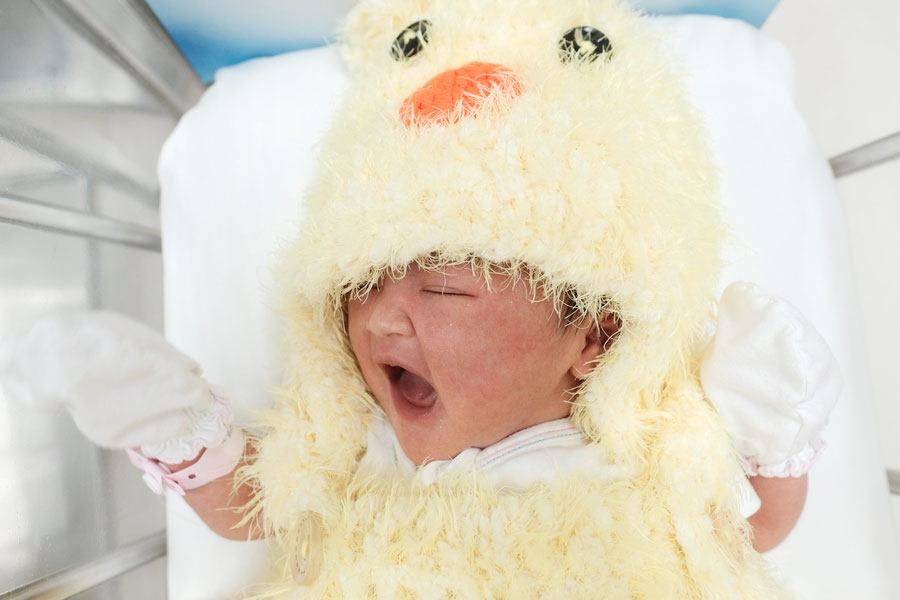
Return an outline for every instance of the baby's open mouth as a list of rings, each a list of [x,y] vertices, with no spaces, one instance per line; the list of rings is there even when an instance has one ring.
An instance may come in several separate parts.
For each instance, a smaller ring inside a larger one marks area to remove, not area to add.
[[[432,385],[423,378],[399,366],[385,365],[388,377],[397,395],[408,403],[418,408],[429,408],[434,405],[437,399],[437,395]]]

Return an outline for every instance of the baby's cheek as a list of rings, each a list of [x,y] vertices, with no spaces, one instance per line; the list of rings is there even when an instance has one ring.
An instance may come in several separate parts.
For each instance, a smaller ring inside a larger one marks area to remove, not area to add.
[[[483,343],[469,355],[467,370],[470,374],[467,385],[476,386],[483,398],[500,398],[510,394],[520,393],[522,385],[529,385],[529,381],[534,377],[539,376],[539,372],[547,357],[538,355],[539,341],[531,332],[524,331],[518,334],[511,332],[499,332],[490,338],[489,343]]]

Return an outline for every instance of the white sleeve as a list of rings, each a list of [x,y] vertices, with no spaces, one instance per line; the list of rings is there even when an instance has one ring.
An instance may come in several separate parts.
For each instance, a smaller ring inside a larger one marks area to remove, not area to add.
[[[240,597],[254,586],[267,580],[279,556],[278,546],[268,539],[246,541],[230,540],[215,534],[177,493],[168,493],[167,498],[169,509],[167,513],[168,585],[168,599],[173,600],[217,600]]]
[[[739,488],[740,500],[739,498],[740,514],[746,519],[756,513],[761,507],[761,501],[748,479],[742,476]]]

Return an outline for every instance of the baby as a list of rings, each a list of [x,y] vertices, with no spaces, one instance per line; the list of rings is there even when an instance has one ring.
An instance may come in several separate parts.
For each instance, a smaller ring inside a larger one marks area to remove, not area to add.
[[[426,271],[414,263],[399,279],[387,277],[359,297],[349,299],[346,311],[349,343],[370,391],[387,417],[405,455],[418,465],[452,458],[471,447],[485,448],[527,427],[568,417],[578,387],[619,328],[613,315],[605,313],[599,325],[582,318],[577,323],[565,324],[547,299],[537,297],[527,284],[504,275],[492,276],[489,284],[469,263]]]
[[[109,382],[75,376],[78,385],[63,386],[80,427],[97,442],[113,447],[141,446],[150,459],[131,453],[153,484],[179,491],[214,530],[237,539],[267,535],[279,541],[284,556],[268,594],[304,589],[305,597],[337,598],[634,597],[663,598],[780,597],[759,553],[783,539],[803,508],[806,470],[815,456],[835,388],[828,351],[792,309],[746,285],[729,288],[720,304],[717,336],[706,350],[723,229],[715,202],[714,172],[701,128],[680,84],[637,17],[616,2],[364,0],[353,10],[344,29],[346,57],[355,81],[322,149],[323,169],[308,196],[308,217],[277,271],[286,321],[284,379],[239,470],[244,437],[230,425],[227,402],[211,395],[191,362],[135,326],[105,315],[52,323],[21,345],[55,354],[77,374],[122,368],[129,373],[128,407],[109,417]],[[751,383],[796,376],[804,392],[769,398]],[[745,471],[762,502],[748,527],[740,500]],[[18,385],[21,395],[54,396],[33,383]]]

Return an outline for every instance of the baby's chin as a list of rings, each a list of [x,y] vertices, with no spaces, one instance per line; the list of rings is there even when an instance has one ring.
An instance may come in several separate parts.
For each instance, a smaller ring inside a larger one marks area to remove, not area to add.
[[[387,398],[378,400],[386,414],[403,452],[413,463],[419,466],[436,461],[451,460],[467,449],[474,448],[484,448],[498,442],[520,429],[512,423],[496,423],[488,427],[477,419],[468,416],[462,424],[447,412],[439,394],[434,402],[420,407],[406,401],[396,393],[390,393]]]
[[[421,466],[430,462],[453,459],[463,451],[472,446],[457,444],[446,444],[433,440],[425,442],[416,438],[408,439],[411,436],[401,436],[398,432],[398,438],[401,448],[406,456],[417,466]]]
[[[421,430],[414,430],[404,427],[404,423],[397,424],[392,422],[393,427],[401,448],[405,455],[416,465],[421,466],[436,461],[451,460],[465,450],[476,445],[468,440],[458,440],[442,439],[439,431]]]
[[[430,462],[451,460],[469,448],[484,448],[502,440],[508,435],[501,432],[464,432],[448,431],[439,425],[433,428],[418,428],[402,421],[398,423],[394,422],[395,416],[388,416],[401,448],[405,455],[417,466],[422,466]]]

